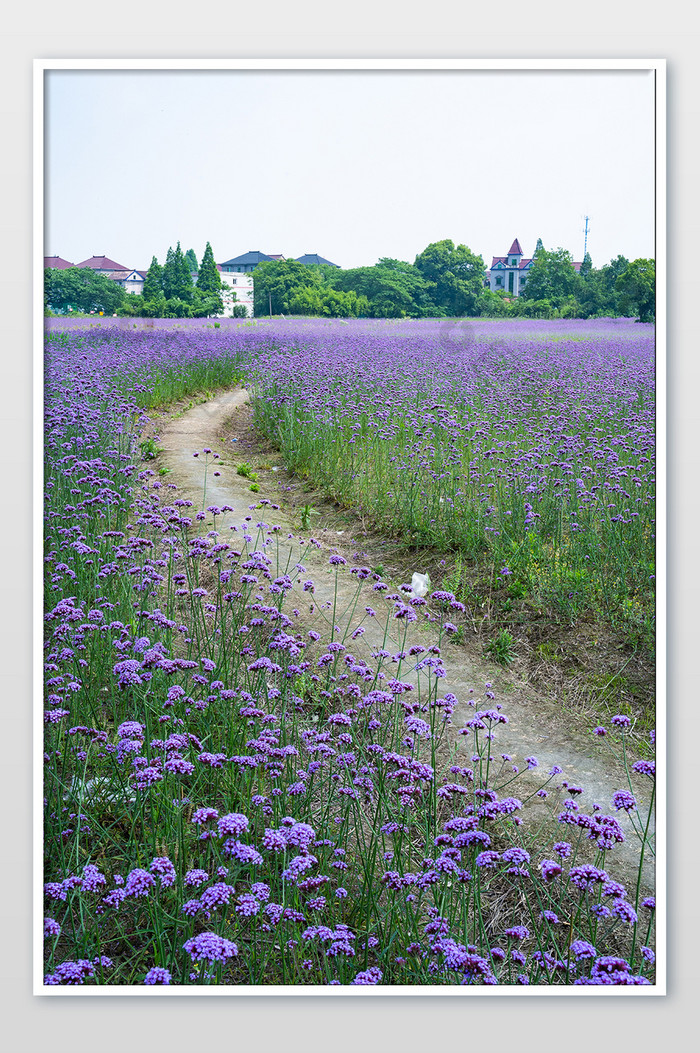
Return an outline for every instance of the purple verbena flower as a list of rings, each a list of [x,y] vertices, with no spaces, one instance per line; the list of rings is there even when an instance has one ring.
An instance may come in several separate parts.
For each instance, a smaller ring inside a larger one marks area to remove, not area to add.
[[[172,886],[175,882],[177,877],[175,868],[168,857],[157,857],[152,860],[149,868],[150,872],[160,878],[161,887],[167,887]]]
[[[582,939],[577,939],[571,943],[571,951],[577,961],[593,958],[595,958],[597,953],[595,947],[588,942]]]
[[[248,829],[249,821],[245,815],[240,813],[230,813],[218,819],[217,825],[220,837],[229,836],[238,837]]]
[[[170,985],[172,980],[171,974],[165,967],[153,966],[144,977],[143,984],[148,985]]]
[[[47,916],[44,920],[44,939],[52,936],[56,937],[60,935],[61,931],[61,926],[54,919]]]
[[[621,790],[615,792],[612,798],[612,802],[617,810],[623,809],[627,812],[634,811],[637,807],[637,803],[633,794],[628,791]]]
[[[198,887],[209,879],[209,876],[207,872],[201,869],[192,869],[185,874],[183,885],[186,887]]]
[[[106,877],[99,870],[94,864],[87,864],[84,868],[82,882],[82,887],[84,891],[90,892],[95,891],[100,887],[106,885],[107,881]]]
[[[235,943],[213,932],[203,932],[186,941],[183,946],[193,961],[224,962],[238,954],[238,949]]]
[[[218,882],[203,891],[200,897],[200,903],[205,910],[213,910],[219,907],[224,906],[228,903],[235,891],[234,887],[223,882]]]
[[[552,860],[544,859],[539,864],[544,882],[545,881],[551,881],[556,877],[562,873],[562,868],[560,864]]]
[[[351,982],[351,985],[377,985],[381,980],[383,975],[381,970],[375,966],[363,971],[359,972]]]

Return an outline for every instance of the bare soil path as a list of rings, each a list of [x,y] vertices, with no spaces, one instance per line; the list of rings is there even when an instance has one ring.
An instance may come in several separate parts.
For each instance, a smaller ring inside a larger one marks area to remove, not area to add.
[[[271,510],[270,505],[279,502],[281,458],[273,453],[271,464],[258,474],[259,492],[251,492],[251,480],[236,473],[236,467],[245,457],[245,450],[224,436],[237,414],[247,413],[248,391],[240,387],[156,422],[159,467],[197,509],[227,505],[234,510],[216,517],[216,527],[225,541],[231,526],[247,528],[252,535],[262,516],[266,527],[277,525],[279,572],[287,569],[296,583],[286,603],[308,613],[310,594],[303,591],[303,581],[310,577],[315,581],[315,617],[331,618],[337,577],[328,563],[330,553],[337,552],[355,565],[354,550],[359,546],[342,531],[324,529],[300,531],[296,520],[283,509]],[[589,728],[580,728],[572,714],[510,670],[506,674],[467,646],[453,647],[448,644],[441,651],[447,675],[440,683],[440,693],[453,692],[459,700],[449,738],[461,764],[468,763],[469,741],[456,733],[474,713],[467,699],[483,700],[489,707],[495,704],[485,698],[485,684],[491,685],[510,723],[498,726],[493,748],[497,757],[506,752],[522,771],[528,768],[525,758],[535,755],[539,765],[514,782],[512,793],[521,798],[538,790],[555,764],[564,771],[547,786],[551,798],[563,802],[567,795],[561,781],[585,790],[576,800],[582,812],[590,812],[595,801],[605,813],[615,812],[610,801],[615,790],[628,788],[623,769]],[[356,594],[356,580],[345,574],[338,575],[338,603],[334,622],[343,630],[354,627],[364,615],[364,606],[372,606],[378,617],[363,619],[364,636],[346,644],[359,657],[368,658],[370,650],[382,647],[393,653],[417,643],[428,647],[435,641],[428,623],[391,621],[391,636],[385,640],[385,617],[392,605],[367,582],[358,607],[352,611]],[[612,876],[626,884],[630,897],[634,894],[640,845],[625,811],[614,813],[625,831],[626,841],[610,852],[609,869]],[[646,893],[654,890],[654,860],[647,848],[643,880]],[[651,782],[635,775],[634,791],[638,800],[646,803]],[[535,798],[527,807],[528,820],[543,821],[546,807]],[[216,462],[209,461],[205,492],[203,450],[206,446],[222,455]],[[410,672],[402,665],[399,678],[419,684],[424,672]],[[568,827],[554,826],[552,840],[568,840]],[[320,550],[308,545],[309,531],[322,545]],[[388,581],[390,593],[397,590],[402,581]],[[293,572],[301,556],[305,572]],[[213,529],[209,515],[203,530]]]

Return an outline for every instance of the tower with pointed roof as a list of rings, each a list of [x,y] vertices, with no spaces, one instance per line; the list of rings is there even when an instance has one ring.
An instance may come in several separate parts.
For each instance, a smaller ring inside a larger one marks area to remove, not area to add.
[[[486,271],[485,286],[492,291],[502,291],[514,298],[521,295],[526,285],[530,271],[534,264],[537,253],[542,246],[541,239],[538,239],[538,243],[532,258],[525,258],[518,239],[516,236],[506,256],[493,257],[490,270]],[[577,274],[582,266],[581,262],[573,262],[573,267]]]
[[[518,238],[516,236],[506,256],[493,257],[491,268],[487,275],[488,284],[491,291],[506,291],[510,297],[519,297],[527,281],[528,273],[533,264],[533,259],[524,257]]]
[[[518,238],[515,238],[508,252],[510,266],[517,266],[523,254]]]

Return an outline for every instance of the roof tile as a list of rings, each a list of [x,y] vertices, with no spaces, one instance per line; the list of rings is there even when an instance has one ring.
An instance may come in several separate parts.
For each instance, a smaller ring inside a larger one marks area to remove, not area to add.
[[[122,271],[130,270],[123,265],[119,264],[105,256],[94,256],[75,265],[81,268],[89,268],[97,270]]]
[[[44,256],[44,268],[64,269],[75,266],[74,264],[67,261],[58,256]]]

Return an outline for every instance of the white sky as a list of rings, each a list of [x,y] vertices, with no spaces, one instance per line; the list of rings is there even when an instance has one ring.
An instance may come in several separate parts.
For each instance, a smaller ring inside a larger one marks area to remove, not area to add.
[[[525,255],[531,256],[539,236],[548,250],[562,245],[582,260],[584,215],[590,215],[588,248],[596,267],[621,254],[631,259],[654,256],[654,79],[649,71],[133,71],[51,70],[46,73],[45,164],[45,252],[76,263],[93,255],[106,255],[127,267],[147,267],[155,254],[162,264],[169,245],[193,248],[199,259],[210,240],[217,263],[254,249],[294,257],[316,252],[343,267],[371,265],[384,255],[410,261],[431,242],[448,237],[482,255],[487,266],[518,237]]]

